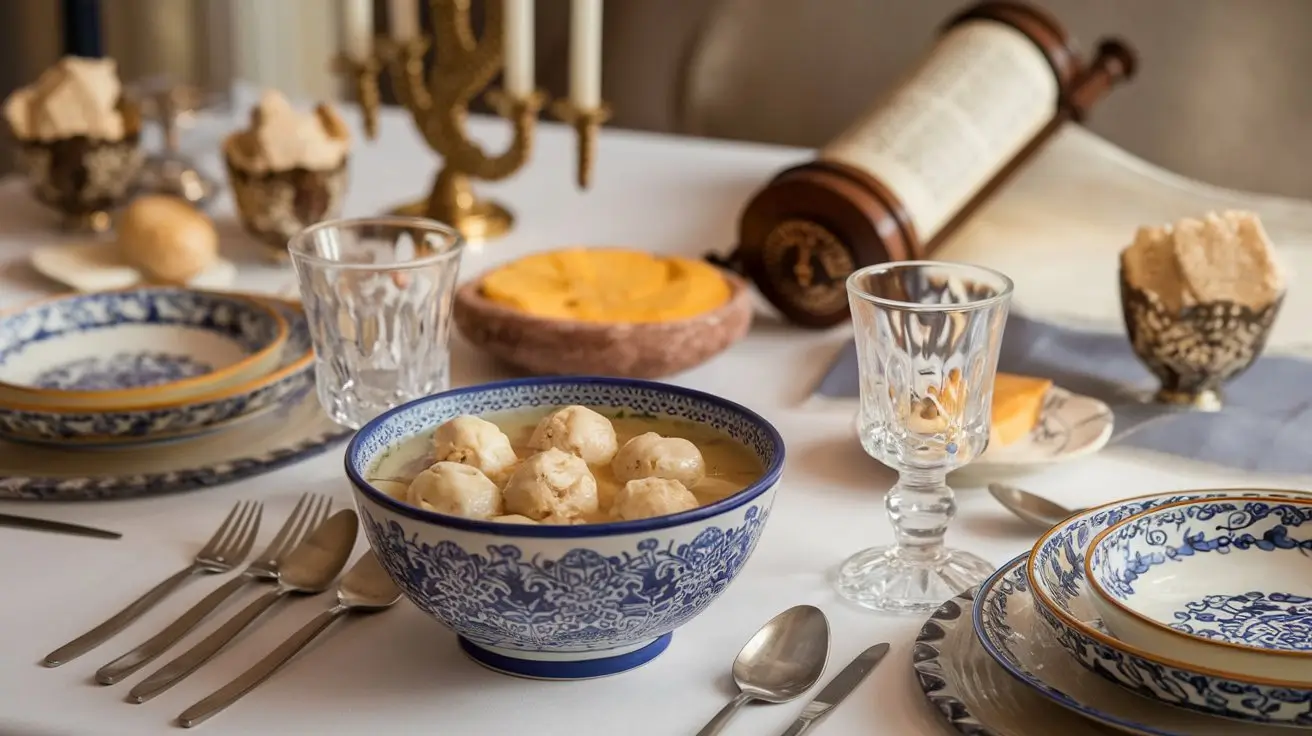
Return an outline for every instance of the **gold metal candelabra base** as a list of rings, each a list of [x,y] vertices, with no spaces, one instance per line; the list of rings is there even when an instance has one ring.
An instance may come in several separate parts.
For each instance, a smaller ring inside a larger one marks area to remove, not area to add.
[[[480,243],[494,239],[510,231],[514,223],[514,217],[510,210],[494,201],[476,198],[468,177],[444,167],[437,176],[432,190],[427,198],[401,205],[391,210],[393,214],[433,219],[449,225],[459,230],[468,243]]]
[[[437,220],[451,225],[461,232],[467,242],[479,243],[494,239],[510,231],[514,223],[514,216],[508,209],[492,201],[479,201],[467,210],[455,216],[441,217],[434,217],[428,214],[428,201],[419,200],[400,205],[390,210],[390,214],[412,217],[424,217]]]

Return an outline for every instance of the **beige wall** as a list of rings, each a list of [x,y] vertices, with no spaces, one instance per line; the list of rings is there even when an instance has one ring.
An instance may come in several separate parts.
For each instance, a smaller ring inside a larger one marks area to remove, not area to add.
[[[604,93],[615,109],[614,126],[806,145],[820,145],[894,82],[932,40],[937,26],[968,0],[605,0]],[[1303,71],[1312,67],[1312,0],[1035,0],[1051,9],[1087,48],[1103,34],[1124,35],[1141,51],[1141,76],[1097,108],[1089,127],[1139,155],[1184,174],[1224,185],[1312,198],[1312,90]],[[337,0],[105,0],[106,45],[130,80],[165,70],[219,89],[236,76],[305,96],[331,97],[345,86],[327,67],[337,47]],[[35,76],[60,51],[55,0],[0,0],[0,95]],[[540,83],[555,95],[566,92],[569,0],[538,0],[538,63]]]

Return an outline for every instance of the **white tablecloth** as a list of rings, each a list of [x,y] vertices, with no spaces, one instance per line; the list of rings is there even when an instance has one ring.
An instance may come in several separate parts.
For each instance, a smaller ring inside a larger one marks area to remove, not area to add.
[[[676,633],[670,649],[653,663],[625,675],[590,682],[550,683],[514,679],[485,670],[459,654],[454,636],[405,602],[380,617],[348,621],[265,685],[200,728],[211,734],[537,734],[544,736],[693,734],[734,692],[728,674],[732,658],[758,626],[786,607],[807,602],[821,607],[832,620],[831,676],[870,643],[889,641],[893,652],[868,680],[818,728],[823,736],[920,736],[944,732],[935,713],[923,702],[910,670],[911,649],[921,618],[875,614],[844,604],[827,580],[837,563],[858,548],[891,541],[881,501],[892,474],[861,452],[850,434],[851,410],[820,411],[800,405],[850,332],[845,327],[818,333],[789,327],[763,310],[749,336],[728,353],[674,380],[753,406],[777,425],[788,443],[790,460],[767,532],[742,576],[707,612]],[[143,706],[123,702],[128,685],[101,688],[89,680],[96,668],[157,630],[217,584],[213,578],[197,581],[102,648],[56,670],[37,664],[47,652],[82,632],[188,561],[236,499],[257,498],[266,502],[266,540],[300,493],[320,490],[349,505],[339,448],[323,456],[231,486],[137,501],[68,504],[0,503],[0,511],[47,516],[122,530],[126,536],[116,543],[0,529],[0,734],[169,734],[175,714],[245,669],[329,602],[328,595],[294,601],[180,685]],[[752,191],[782,167],[806,158],[806,151],[606,131],[600,142],[594,191],[582,194],[573,188],[573,137],[565,128],[545,125],[531,166],[507,183],[479,187],[513,207],[519,220],[514,234],[465,257],[465,277],[530,251],[569,245],[626,245],[692,255],[730,245],[739,208]],[[1073,506],[1177,487],[1249,484],[1294,487],[1296,479],[1271,479],[1108,449],[1092,458],[1037,469],[1023,477],[1023,485]],[[435,167],[406,117],[385,114],[380,144],[361,143],[355,155],[347,214],[363,215],[426,191]],[[66,238],[52,229],[55,221],[11,182],[0,186],[0,308],[56,290],[28,268],[24,256],[33,245]],[[982,490],[983,478],[958,478],[960,513],[949,539],[1001,563],[1028,548],[1037,533],[1014,520]],[[217,209],[226,255],[242,264],[242,285],[271,292],[291,282],[290,272],[260,264],[255,247],[239,232],[226,199]],[[780,732],[804,705],[750,706],[725,731],[732,736]],[[458,342],[452,360],[457,384],[502,377],[502,370]],[[210,119],[187,142],[214,144],[232,121]],[[495,144],[504,130],[498,121],[479,121],[476,128]],[[213,619],[184,641],[193,642],[217,625]]]

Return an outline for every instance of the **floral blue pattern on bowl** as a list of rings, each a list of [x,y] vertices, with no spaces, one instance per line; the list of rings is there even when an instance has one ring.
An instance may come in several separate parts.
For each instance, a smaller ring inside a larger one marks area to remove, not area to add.
[[[1071,665],[1069,653],[1054,638],[1042,618],[1025,569],[1028,555],[1024,554],[1001,566],[975,596],[972,623],[978,642],[988,657],[1029,691],[1092,721],[1122,732],[1144,736],[1287,736],[1293,732],[1287,727],[1301,725],[1291,714],[1308,709],[1307,693],[1271,691],[1267,706],[1287,709],[1283,721],[1242,718],[1247,723],[1212,716],[1204,710],[1172,707],[1149,697],[1130,695],[1118,683],[1084,668]],[[959,662],[956,676],[983,683],[976,689],[990,688],[989,696],[999,702],[999,710],[1037,710],[1025,699],[992,681],[984,667],[976,662]],[[1073,724],[1039,721],[1036,715],[1035,723],[1006,732],[1042,735],[1071,733]],[[1232,693],[1226,684],[1197,679],[1188,684],[1217,698],[1244,697],[1242,693]],[[1247,694],[1253,708],[1261,705],[1253,694]]]
[[[1074,515],[1039,537],[1025,566],[1036,609],[1058,643],[1082,665],[1102,677],[1140,695],[1189,710],[1256,723],[1312,726],[1312,692],[1298,683],[1271,678],[1238,678],[1229,673],[1190,665],[1173,658],[1162,657],[1118,639],[1107,630],[1087,588],[1085,573],[1085,552],[1095,536],[1120,521],[1161,506],[1198,499],[1236,499],[1257,497],[1312,500],[1308,494],[1260,489],[1221,489],[1149,495],[1115,502]]]
[[[1284,499],[1196,500],[1158,507],[1113,525],[1095,537],[1085,560],[1085,572],[1095,606],[1108,629],[1128,644],[1193,665],[1246,677],[1272,678],[1312,684],[1312,605],[1312,576],[1307,555],[1312,549],[1312,502]]]
[[[260,298],[263,302],[277,310],[288,325],[288,335],[277,364],[268,373],[244,384],[193,399],[124,410],[58,410],[38,408],[11,408],[0,403],[0,438],[29,443],[83,446],[119,446],[187,437],[218,430],[245,419],[297,401],[314,386],[313,349],[305,316],[299,304],[272,298]]]
[[[204,394],[255,378],[273,368],[287,338],[288,325],[276,311],[260,301],[233,294],[221,294],[177,288],[135,288],[125,290],[74,295],[40,302],[0,317],[0,402],[12,408],[124,409]]]
[[[585,377],[520,379],[453,390],[405,404],[363,426],[347,447],[346,468],[370,545],[409,600],[458,634],[463,651],[483,665],[513,675],[547,679],[580,679],[616,674],[650,661],[668,646],[672,631],[698,615],[720,595],[746,564],[765,526],[784,463],[784,440],[766,420],[742,406],[709,394],[649,381]],[[635,521],[569,526],[504,524],[453,517],[425,511],[400,502],[365,481],[369,471],[400,441],[430,431],[454,416],[574,404],[630,410],[706,423],[751,448],[766,469],[762,478],[744,490],[712,504],[670,516]]]

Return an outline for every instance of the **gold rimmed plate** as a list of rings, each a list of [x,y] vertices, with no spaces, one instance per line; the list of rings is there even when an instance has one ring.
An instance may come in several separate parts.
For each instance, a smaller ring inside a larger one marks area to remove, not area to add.
[[[51,298],[12,311],[0,318],[0,406],[30,406],[64,410],[131,409],[201,396],[248,382],[271,371],[278,363],[288,336],[288,323],[275,308],[265,302],[240,295],[169,287],[143,287]]]
[[[280,405],[309,390],[313,383],[313,349],[304,313],[299,303],[271,297],[251,297],[276,310],[288,325],[288,338],[273,369],[244,383],[185,400],[163,401],[145,406],[92,409],[59,409],[0,401],[0,437],[26,443],[86,447],[104,447],[140,444],[197,435],[227,427]]]

